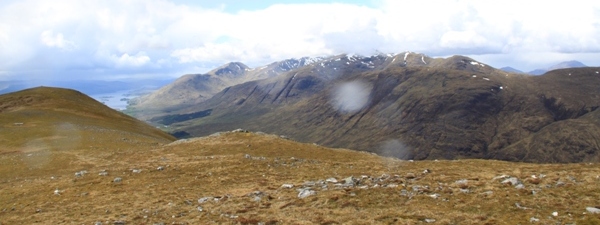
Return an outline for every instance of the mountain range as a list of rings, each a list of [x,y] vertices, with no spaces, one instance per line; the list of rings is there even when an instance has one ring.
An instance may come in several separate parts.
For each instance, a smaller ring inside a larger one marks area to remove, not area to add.
[[[527,72],[527,74],[534,75],[541,75],[549,71],[555,70],[557,69],[572,68],[576,68],[587,67],[586,65],[578,61],[572,60],[574,61],[567,61],[556,64],[547,68],[541,69],[537,69]],[[500,68],[502,70],[507,72],[516,73],[523,73],[525,72],[519,70],[509,66]]]
[[[467,57],[432,58],[419,53],[406,52],[398,54],[383,54],[371,56],[342,55],[312,59],[307,63],[268,75],[258,75],[223,89],[217,93],[215,88],[202,98],[178,96],[194,103],[175,104],[137,117],[158,125],[167,126],[170,132],[179,137],[204,136],[215,132],[240,128],[284,135],[296,140],[334,147],[351,148],[404,159],[443,159],[476,158],[534,162],[577,162],[598,161],[599,146],[594,141],[600,139],[598,111],[600,96],[597,88],[600,84],[599,68],[574,68],[554,70],[540,76],[508,73]],[[184,76],[167,88],[190,91],[188,87],[203,85],[192,81],[186,82]],[[206,75],[196,75],[216,77],[218,69]],[[157,94],[154,99],[168,99],[174,96],[161,97]],[[238,70],[244,77],[248,68]],[[270,65],[282,65],[288,61],[281,61]],[[228,64],[219,69],[228,68],[233,64]]]

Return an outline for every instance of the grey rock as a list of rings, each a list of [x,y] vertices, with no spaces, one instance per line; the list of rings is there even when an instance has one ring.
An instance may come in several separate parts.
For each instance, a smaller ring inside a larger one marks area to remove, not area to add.
[[[532,223],[541,221],[537,218],[533,217],[532,217],[531,216],[530,221]]]
[[[499,175],[501,176],[497,176],[492,179],[492,180],[496,180],[508,178],[511,176],[505,175]]]
[[[329,178],[324,181],[328,182],[333,183],[338,183],[337,179],[335,178]]]
[[[303,189],[299,192],[298,197],[298,198],[302,198],[301,199],[314,195],[316,195],[316,191],[308,189]]]
[[[122,182],[122,178],[118,177],[114,178],[113,182],[115,183],[119,183]]]
[[[355,177],[349,176],[351,177],[348,177],[343,180],[345,185],[348,186],[353,186],[358,184],[358,179],[353,178]]]
[[[514,187],[517,189],[523,189],[526,187],[521,183],[519,184],[518,184]]]
[[[212,197],[205,197],[198,199],[198,203],[201,204],[205,203],[214,198]]]
[[[416,185],[412,186],[413,191],[419,193],[425,192],[429,190],[429,187],[427,186]]]
[[[160,166],[156,168],[158,169],[156,170],[160,171],[164,170],[164,167],[162,166]]]
[[[586,207],[586,211],[593,214],[600,214],[600,209],[596,207]]]
[[[437,221],[434,219],[427,219],[429,218],[425,219],[425,222],[428,223],[433,223]]]
[[[294,185],[292,184],[284,184],[280,187],[283,188],[285,188],[290,189],[294,187]]]
[[[507,184],[515,186],[516,185],[520,183],[518,179],[515,177],[511,177],[506,179],[501,182],[503,184]]]

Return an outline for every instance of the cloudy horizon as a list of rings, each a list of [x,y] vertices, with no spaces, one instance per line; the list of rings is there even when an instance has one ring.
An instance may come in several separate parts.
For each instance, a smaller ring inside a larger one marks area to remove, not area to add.
[[[488,2],[465,0],[447,1],[438,0],[425,2],[384,0],[290,1],[283,3],[272,1],[236,3],[232,1],[182,1],[150,0],[108,1],[92,0],[86,1],[61,0],[55,1],[27,0],[0,2],[0,80],[21,79],[102,79],[113,80],[126,79],[175,78],[188,73],[204,73],[227,62],[236,61],[255,67],[284,59],[308,56],[325,56],[349,53],[368,55],[409,51],[423,53],[432,57],[446,57],[452,55],[465,55],[497,68],[509,66],[525,71],[547,67],[562,61],[577,60],[589,66],[598,66],[597,60],[600,55],[600,3],[587,1],[554,2],[536,1],[519,2],[515,1]]]

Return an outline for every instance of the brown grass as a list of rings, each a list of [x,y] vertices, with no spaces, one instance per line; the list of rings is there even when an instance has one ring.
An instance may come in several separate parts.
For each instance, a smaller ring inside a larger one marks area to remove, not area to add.
[[[422,224],[427,219],[435,219],[435,224],[526,224],[533,217],[540,219],[539,224],[562,223],[593,224],[599,221],[600,215],[584,214],[586,206],[600,206],[600,166],[596,164],[533,164],[480,160],[433,161],[408,162],[347,150],[326,148],[310,144],[297,143],[274,136],[249,133],[228,133],[220,135],[160,146],[140,145],[117,146],[109,150],[98,148],[80,148],[69,151],[41,150],[27,152],[8,152],[0,156],[0,224],[91,224],[97,220],[109,225],[116,221],[124,221],[128,224],[150,224],[162,222],[168,224]],[[298,198],[296,188],[309,181],[317,182],[332,177],[340,181],[350,176],[360,179],[356,187],[336,188],[333,183],[327,183],[327,191],[318,186],[313,188],[318,194],[302,199]],[[526,186],[523,190],[492,179],[500,174],[516,177]],[[220,200],[199,204],[197,199],[217,196]],[[75,171],[88,170],[83,177],[75,177]],[[546,175],[533,183],[530,179],[532,175]],[[295,184],[293,189],[282,188],[281,184]],[[109,176],[98,176],[101,170],[108,170]],[[113,183],[114,177],[122,177],[122,183]],[[256,190],[261,193],[258,200],[252,194]],[[141,173],[133,173],[131,169],[141,169]],[[53,194],[56,189],[60,189],[60,195]],[[466,178],[467,183],[455,182]],[[160,166],[165,167],[161,172],[156,168]],[[551,216],[556,210],[558,217]]]

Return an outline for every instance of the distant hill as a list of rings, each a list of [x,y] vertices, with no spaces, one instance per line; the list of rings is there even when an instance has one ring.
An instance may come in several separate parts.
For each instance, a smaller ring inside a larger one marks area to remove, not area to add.
[[[528,72],[528,74],[535,75],[541,75],[549,71],[555,70],[558,69],[571,68],[575,68],[588,67],[582,63],[578,61],[565,61],[544,69],[538,69]]]
[[[110,149],[117,147],[125,148],[134,145],[152,145],[168,143],[175,139],[174,137],[131,117],[116,111],[93,99],[77,91],[68,89],[44,87],[39,87],[0,95],[0,123],[2,127],[0,131],[0,153],[18,151],[30,152],[39,151],[62,151],[78,149],[92,145],[98,148]]]
[[[506,72],[515,73],[523,73],[523,72],[517,69],[510,67],[503,67],[499,69]]]
[[[306,66],[321,59],[317,58],[304,57],[299,59],[290,59],[278,62],[275,62],[265,66],[256,68],[250,68],[242,63],[236,62],[228,63],[205,74],[189,74],[181,77],[169,84],[152,93],[133,100],[127,112],[134,115],[138,118],[146,119],[167,114],[177,109],[188,106],[194,105],[206,100],[227,87],[246,82],[273,77],[290,70]]]

